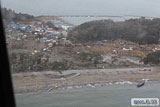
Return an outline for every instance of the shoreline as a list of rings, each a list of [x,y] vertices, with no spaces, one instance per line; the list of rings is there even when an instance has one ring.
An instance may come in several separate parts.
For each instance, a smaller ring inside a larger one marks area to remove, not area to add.
[[[52,71],[48,72],[28,73],[28,76],[27,73],[15,74],[12,75],[14,89],[16,94],[19,93],[25,93],[43,91],[49,91],[63,89],[83,88],[90,87],[95,88],[93,87],[106,86],[112,84],[122,84],[120,85],[127,84],[135,84],[141,81],[143,80],[141,79],[149,79],[149,81],[154,82],[160,82],[160,72],[159,67],[147,67],[143,68],[134,68],[106,69],[102,69],[82,70],[71,70],[65,71],[65,73],[63,75],[76,72],[78,74],[79,72],[79,75],[71,77],[55,79],[54,76],[56,73]]]
[[[17,93],[13,93],[16,95],[27,94],[31,94],[45,92],[54,92],[61,91],[65,92],[74,90],[83,89],[95,88],[99,88],[111,86],[117,85],[122,86],[127,86],[125,85],[129,86],[129,85],[137,87],[136,85],[138,84],[135,82],[125,81],[121,82],[123,81],[119,82],[111,83],[107,83],[97,84],[99,83],[84,84],[71,86],[63,87],[56,89],[51,89],[47,90],[43,89],[37,91],[23,92]],[[159,84],[160,82],[156,81],[148,81],[150,82],[145,85],[154,84]],[[96,86],[92,85],[95,84],[96,84]]]

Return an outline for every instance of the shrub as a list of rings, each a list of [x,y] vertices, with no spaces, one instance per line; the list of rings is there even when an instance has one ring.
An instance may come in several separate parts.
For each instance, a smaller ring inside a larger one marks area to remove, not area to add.
[[[82,52],[79,54],[79,58],[80,60],[89,62],[95,65],[96,68],[97,64],[101,62],[102,58],[101,54],[97,52]]]
[[[143,59],[144,64],[156,64],[156,65],[160,64],[160,51],[155,51],[157,52],[150,53],[147,55],[148,56]]]
[[[62,60],[64,61],[56,61],[52,63],[49,65],[52,70],[63,71],[61,70],[66,70],[73,66],[73,62],[70,62],[66,60]]]

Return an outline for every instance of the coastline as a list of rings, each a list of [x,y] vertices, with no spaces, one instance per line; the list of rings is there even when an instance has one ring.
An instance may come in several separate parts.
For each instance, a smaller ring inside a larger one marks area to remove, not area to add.
[[[140,88],[137,88],[134,84],[132,85],[113,85],[100,87],[92,88],[69,89],[63,90],[56,90],[48,92],[49,91],[43,91],[27,93],[16,94],[15,96],[17,100],[16,101],[18,107],[43,107],[54,107],[52,106],[59,107],[77,107],[81,106],[86,107],[118,107],[129,107],[130,105],[130,99],[133,98],[156,98],[160,98],[160,90],[158,90],[160,87],[160,83],[149,83],[144,86]]]
[[[146,67],[142,68],[130,68],[110,69],[101,69],[81,70],[71,70],[65,71],[63,72],[67,74],[72,73],[79,73],[79,75],[65,78],[58,78],[60,79],[54,78],[53,73],[55,76],[55,72],[51,71],[41,72],[34,73],[36,72],[25,73],[13,74],[12,76],[14,88],[14,90],[16,94],[21,93],[38,92],[41,91],[46,91],[63,90],[68,89],[87,88],[91,88],[107,86],[112,85],[116,85],[121,84],[119,85],[130,84],[134,84],[136,87],[136,83],[142,81],[142,79],[149,79],[149,81],[154,82],[160,82],[160,77],[159,79],[160,74],[159,67]]]

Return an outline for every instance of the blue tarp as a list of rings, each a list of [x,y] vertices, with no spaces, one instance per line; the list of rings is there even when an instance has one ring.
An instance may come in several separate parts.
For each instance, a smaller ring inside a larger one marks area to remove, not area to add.
[[[53,36],[54,34],[53,33],[49,33],[48,36]]]
[[[27,27],[23,26],[18,27],[21,29],[19,30],[26,30],[26,28]]]
[[[103,44],[102,43],[98,43],[97,46],[103,46]]]
[[[54,40],[53,37],[52,39],[48,39],[47,41],[49,42]]]

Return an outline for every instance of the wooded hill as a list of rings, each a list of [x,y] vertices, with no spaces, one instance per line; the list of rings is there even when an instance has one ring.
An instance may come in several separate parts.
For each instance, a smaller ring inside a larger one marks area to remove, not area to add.
[[[1,11],[3,16],[3,20],[5,24],[5,25],[11,22],[12,21],[23,21],[31,19],[35,18],[34,17],[33,15],[18,13],[17,13],[13,10],[5,8],[1,8]]]
[[[121,22],[115,22],[111,20],[103,20],[87,22],[80,25],[76,27],[71,31],[69,33],[68,38],[77,43],[83,43],[99,41],[104,40],[111,40],[122,39],[134,42],[141,44],[156,44],[159,42],[160,36],[160,20],[159,18],[153,19],[146,19],[142,17],[143,18],[136,19],[132,19]]]

